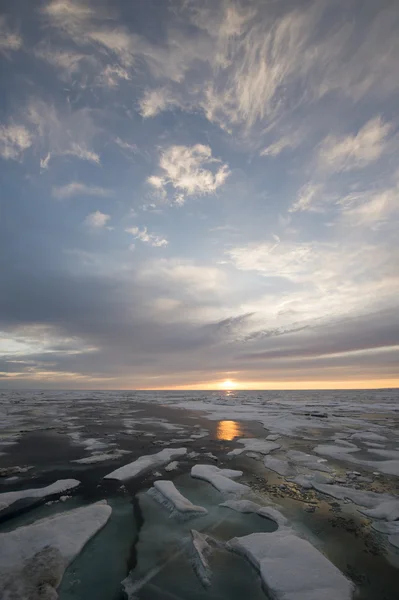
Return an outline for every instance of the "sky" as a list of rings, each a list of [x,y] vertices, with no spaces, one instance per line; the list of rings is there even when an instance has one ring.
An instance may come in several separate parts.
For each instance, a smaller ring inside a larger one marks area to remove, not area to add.
[[[399,3],[394,0],[2,0],[0,11],[0,388],[155,389],[206,389],[235,387],[239,389],[358,388],[399,387]]]

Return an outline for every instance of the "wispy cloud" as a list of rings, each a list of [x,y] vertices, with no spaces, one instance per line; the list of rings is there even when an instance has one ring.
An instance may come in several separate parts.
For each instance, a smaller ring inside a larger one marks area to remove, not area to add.
[[[0,125],[0,156],[7,160],[9,159],[18,160],[26,149],[28,149],[32,144],[32,134],[22,125],[11,123],[8,125]]]
[[[63,154],[70,155],[82,160],[86,160],[92,162],[96,164],[100,164],[100,156],[95,152],[89,149],[83,145],[78,143],[72,142],[70,148],[64,151]]]
[[[168,245],[168,240],[160,236],[148,232],[147,227],[143,227],[142,231],[138,227],[126,228],[126,232],[134,236],[134,238],[142,242],[150,245],[154,247],[163,247]]]
[[[100,229],[104,228],[110,219],[110,215],[101,212],[97,210],[97,211],[91,213],[86,217],[85,222],[88,226],[94,229]]]
[[[98,77],[98,81],[106,86],[110,88],[117,87],[121,80],[129,81],[131,78],[127,70],[118,65],[107,65]]]
[[[309,211],[316,211],[322,210],[325,205],[325,190],[323,185],[319,183],[307,183],[299,191],[297,200],[292,205],[288,212]]]
[[[161,112],[178,104],[177,100],[169,93],[168,89],[164,87],[164,88],[147,89],[141,98],[140,97],[139,106],[140,114],[145,118],[154,117]]]
[[[6,20],[4,16],[0,16],[0,53],[6,53],[12,51],[16,51],[22,48],[23,42],[22,38],[17,32],[10,29],[7,25]]]
[[[320,148],[319,155],[319,159],[321,166],[329,170],[340,171],[348,171],[353,169],[362,168],[379,159],[387,148],[387,138],[392,128],[391,124],[384,122],[380,117],[376,117],[367,122],[355,135],[341,136],[330,135],[323,142]]]
[[[55,198],[60,199],[64,199],[76,196],[94,196],[107,197],[113,195],[113,193],[111,190],[96,186],[91,186],[83,183],[77,182],[72,182],[62,186],[58,186],[54,187],[52,193]]]
[[[224,184],[230,172],[227,164],[223,164],[221,160],[213,157],[211,147],[200,144],[189,147],[185,146],[171,146],[161,154],[159,165],[161,174],[152,176],[147,180],[151,186],[167,195],[168,186],[171,186],[175,193],[175,203],[182,205],[188,196],[212,194]]]

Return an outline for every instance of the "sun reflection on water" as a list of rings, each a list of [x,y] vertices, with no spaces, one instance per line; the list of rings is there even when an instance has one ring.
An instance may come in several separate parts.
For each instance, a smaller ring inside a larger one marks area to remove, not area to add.
[[[217,439],[230,441],[237,437],[242,436],[242,430],[239,423],[235,421],[227,420],[219,421],[217,427]]]

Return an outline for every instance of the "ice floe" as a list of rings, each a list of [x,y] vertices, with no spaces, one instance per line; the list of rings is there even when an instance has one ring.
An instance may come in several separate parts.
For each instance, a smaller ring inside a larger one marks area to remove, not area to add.
[[[266,589],[272,598],[279,600],[351,600],[354,590],[354,586],[330,561],[307,541],[294,535],[290,530],[284,529],[271,533],[256,533],[246,536],[232,539],[227,545],[230,549],[246,557],[259,572]]]
[[[281,459],[271,456],[266,456],[264,459],[264,466],[269,469],[284,477],[292,477],[296,475],[296,469],[286,460]]]
[[[203,506],[197,506],[193,504],[179,492],[172,481],[164,480],[157,480],[148,492],[148,494],[171,512],[171,516],[183,519],[189,519],[198,516],[203,516],[208,512]]]
[[[125,465],[114,471],[113,471],[105,476],[106,479],[114,479],[122,481],[136,477],[141,474],[170,462],[173,459],[183,456],[187,454],[187,448],[173,448],[171,449],[164,449],[157,453],[150,455],[145,455],[134,461]]]
[[[191,530],[193,553],[193,567],[197,575],[205,587],[210,585],[211,572],[208,561],[208,556],[212,553],[212,548],[207,540],[207,536],[195,530]]]
[[[238,512],[246,514],[252,513],[257,514],[262,517],[268,518],[272,520],[279,526],[285,526],[288,522],[282,513],[273,507],[263,506],[249,500],[229,500],[219,505],[221,506],[229,508]]]
[[[236,456],[245,452],[249,451],[253,452],[257,452],[261,454],[266,455],[270,453],[275,450],[279,449],[281,446],[273,441],[263,440],[265,439],[249,438],[242,438],[235,440],[239,443],[243,444],[244,448],[235,449],[228,453],[227,456]]]
[[[233,480],[243,475],[242,471],[227,469],[221,469],[212,465],[195,465],[191,470],[191,476],[195,478],[201,479],[209,482],[218,490],[222,493],[237,495],[241,495],[250,492],[250,487]]]
[[[0,510],[3,510],[15,502],[22,499],[29,498],[43,498],[70,490],[80,485],[80,481],[73,479],[67,479],[63,480],[59,480],[45,487],[39,488],[34,488],[16,491],[13,491],[0,494]]]
[[[326,462],[325,459],[321,459],[313,455],[305,453],[300,451],[295,450],[291,450],[287,452],[287,456],[288,460],[302,466],[306,467],[311,470],[315,470],[325,472],[329,472],[332,470],[328,465],[324,464]]]
[[[165,467],[165,471],[169,472],[173,471],[177,469],[179,464],[178,461],[173,461],[166,465]]]
[[[56,591],[66,567],[80,552],[84,546],[107,522],[111,514],[111,507],[103,501],[88,506],[59,514],[13,530],[5,533],[0,533],[0,546],[3,550],[0,554],[0,586],[3,592],[3,598],[10,598],[14,600],[39,599],[53,600],[58,597]],[[40,589],[44,592],[40,597]]]
[[[110,460],[115,460],[120,458],[126,454],[130,454],[130,451],[124,450],[115,450],[114,452],[104,453],[93,454],[93,455],[72,461],[72,462],[80,464],[93,464]]]

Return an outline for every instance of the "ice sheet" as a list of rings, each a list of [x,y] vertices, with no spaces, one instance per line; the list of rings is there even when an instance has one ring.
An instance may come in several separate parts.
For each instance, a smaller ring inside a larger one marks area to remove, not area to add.
[[[80,481],[73,479],[66,479],[64,480],[59,480],[45,487],[39,488],[34,488],[23,490],[7,492],[0,494],[0,510],[3,510],[18,500],[25,498],[43,498],[70,490],[80,485]]]
[[[265,587],[272,598],[278,600],[351,600],[354,590],[354,586],[330,561],[307,541],[296,536],[288,530],[283,529],[273,533],[256,533],[239,538],[232,539],[229,543],[229,547],[234,551],[245,556],[260,573]]]
[[[170,462],[173,459],[183,456],[187,454],[187,448],[173,448],[171,449],[165,449],[153,455],[145,455],[136,460],[113,471],[105,476],[106,479],[116,479],[122,481],[130,479],[150,470],[158,467]]]
[[[191,476],[195,478],[202,479],[210,483],[222,493],[234,495],[241,495],[250,492],[250,488],[243,484],[239,483],[233,480],[243,475],[242,471],[239,471],[227,469],[219,469],[218,467],[211,465],[195,465],[191,470]]]

